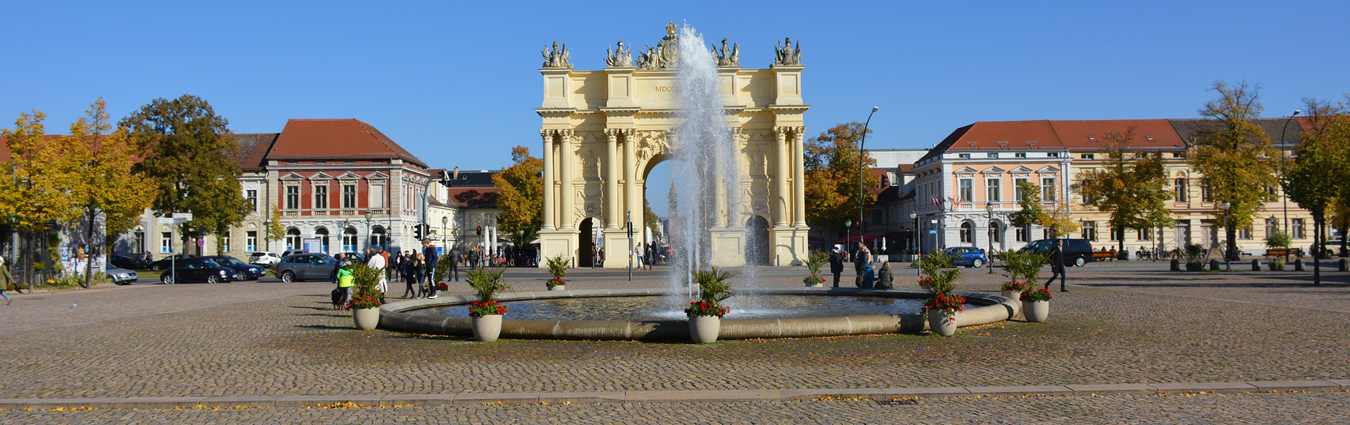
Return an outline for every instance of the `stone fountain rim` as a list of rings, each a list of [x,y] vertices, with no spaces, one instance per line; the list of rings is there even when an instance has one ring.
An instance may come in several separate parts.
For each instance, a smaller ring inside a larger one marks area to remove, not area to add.
[[[723,319],[720,339],[777,338],[902,333],[919,333],[929,328],[921,313],[897,315],[875,315],[766,319]],[[684,340],[688,338],[687,320],[657,321],[507,320],[503,320],[502,338],[545,339],[637,340]],[[477,300],[476,295],[459,295],[388,303],[381,307],[380,327],[389,330],[428,334],[471,336],[471,319],[416,315],[413,311],[435,307],[465,305]],[[958,326],[973,326],[1003,321],[1011,318],[1016,310],[1013,300],[996,295],[979,293],[962,293],[970,306],[958,315]],[[502,302],[565,298],[599,298],[667,295],[673,291],[663,288],[632,288],[513,292],[498,295],[498,300]],[[760,289],[741,289],[736,292],[769,295],[852,296],[922,299],[930,296],[926,291],[906,290],[868,290],[848,288],[764,288]]]

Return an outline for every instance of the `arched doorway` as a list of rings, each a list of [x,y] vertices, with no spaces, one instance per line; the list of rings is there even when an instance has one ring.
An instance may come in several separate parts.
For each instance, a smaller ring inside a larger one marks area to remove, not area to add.
[[[357,252],[358,238],[356,229],[353,227],[347,227],[344,231],[342,244],[344,253]]]
[[[772,251],[771,241],[769,231],[769,223],[764,217],[756,215],[747,220],[746,225],[746,241],[745,260],[747,265],[770,265],[770,255]]]
[[[325,227],[318,227],[315,231],[316,238],[318,238],[320,242],[321,252],[326,254],[330,253],[329,232]]]
[[[287,250],[299,250],[301,247],[301,234],[299,229],[292,227],[287,230],[285,242],[286,242]]]
[[[592,267],[596,265],[596,259],[598,255],[598,248],[595,242],[595,237],[596,229],[599,228],[597,219],[593,218],[587,218],[582,220],[579,226],[579,240],[578,249],[575,255],[576,263],[578,267]]]

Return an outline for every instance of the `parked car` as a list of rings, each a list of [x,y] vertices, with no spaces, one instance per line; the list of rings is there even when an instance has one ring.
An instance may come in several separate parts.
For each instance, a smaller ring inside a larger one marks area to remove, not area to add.
[[[105,267],[104,273],[117,285],[128,285],[138,280],[138,276],[135,271],[117,267],[114,264],[108,263]]]
[[[326,254],[297,254],[284,257],[275,269],[277,276],[285,283],[310,279],[316,279],[323,280],[330,279],[338,264],[336,259]]]
[[[253,252],[249,258],[248,263],[251,264],[269,267],[275,266],[279,262],[282,257],[276,253],[266,252]]]
[[[230,282],[235,274],[233,269],[223,266],[205,257],[191,257],[176,262],[172,270],[167,270],[161,274],[160,281],[166,283],[204,282],[211,283]],[[176,282],[174,276],[172,272],[176,272]]]
[[[1067,265],[1071,265],[1077,267],[1083,267],[1086,263],[1094,261],[1093,248],[1090,241],[1086,239],[1061,239],[1064,243],[1064,258]],[[1057,240],[1053,239],[1047,240],[1037,240],[1030,243],[1021,250],[1025,251],[1029,251],[1048,255],[1052,250]]]
[[[139,258],[135,258],[117,255],[109,256],[109,263],[117,268],[133,270],[144,270],[146,267],[146,262]]]
[[[225,256],[211,256],[209,257],[203,257],[210,259],[220,265],[231,269],[235,271],[232,281],[256,280],[265,274],[266,270],[262,267],[248,264],[233,257]]]
[[[954,266],[959,266],[979,268],[990,262],[983,249],[975,247],[950,247],[943,250],[944,254],[952,258]]]
[[[185,257],[181,254],[173,254],[175,255],[168,256],[156,261],[150,263],[146,265],[146,268],[152,271],[166,270],[170,267],[171,261],[180,261],[188,257]]]
[[[341,254],[344,261],[350,261],[354,263],[365,264],[365,255],[360,253],[347,252]]]

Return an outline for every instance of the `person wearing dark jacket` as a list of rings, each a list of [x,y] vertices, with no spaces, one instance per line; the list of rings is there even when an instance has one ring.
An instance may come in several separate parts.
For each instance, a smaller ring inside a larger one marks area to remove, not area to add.
[[[833,276],[833,287],[838,289],[841,275],[844,269],[844,264],[845,262],[844,255],[840,248],[837,245],[830,254],[830,269]]]
[[[425,277],[422,281],[426,283],[429,287],[429,298],[433,299],[437,297],[436,292],[435,272],[437,265],[437,256],[436,247],[432,246],[432,239],[425,239],[421,257],[418,258],[422,261],[422,266],[424,269]]]
[[[877,279],[873,289],[893,289],[893,276],[888,261],[883,261],[881,266],[877,274]]]
[[[1065,278],[1065,266],[1063,250],[1063,239],[1058,239],[1052,246],[1052,250],[1050,253],[1050,260],[1052,271],[1052,276],[1045,282],[1045,289],[1048,291],[1050,284],[1058,278],[1060,283],[1060,292],[1067,292]]]

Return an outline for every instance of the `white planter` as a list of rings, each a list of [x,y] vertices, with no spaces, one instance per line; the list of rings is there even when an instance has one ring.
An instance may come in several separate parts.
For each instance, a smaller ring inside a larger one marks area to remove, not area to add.
[[[720,330],[720,318],[715,316],[695,316],[689,320],[689,326],[691,339],[696,343],[710,343],[716,341]]]
[[[1048,318],[1050,301],[1022,301],[1022,309],[1024,316],[1029,322],[1042,323],[1046,322]]]
[[[376,328],[379,322],[379,308],[363,308],[353,310],[355,326],[361,330],[371,330]]]
[[[565,291],[567,286],[563,285],[556,285],[551,288],[548,289],[551,291]]]
[[[955,334],[957,329],[956,315],[960,313],[955,312],[949,313],[945,310],[930,310],[928,313],[928,319],[931,333],[932,332],[942,336],[950,336]]]
[[[1010,290],[1001,290],[1001,296],[1008,299],[1012,300],[1013,315],[1016,315],[1020,310],[1021,306],[1019,300],[1020,293],[1016,291]]]
[[[503,315],[484,315],[483,317],[472,317],[472,327],[475,340],[485,342],[491,342],[497,340],[501,333]]]
[[[812,284],[806,286],[808,287],[815,288],[819,288],[823,287],[823,283],[821,282],[820,282]]]

